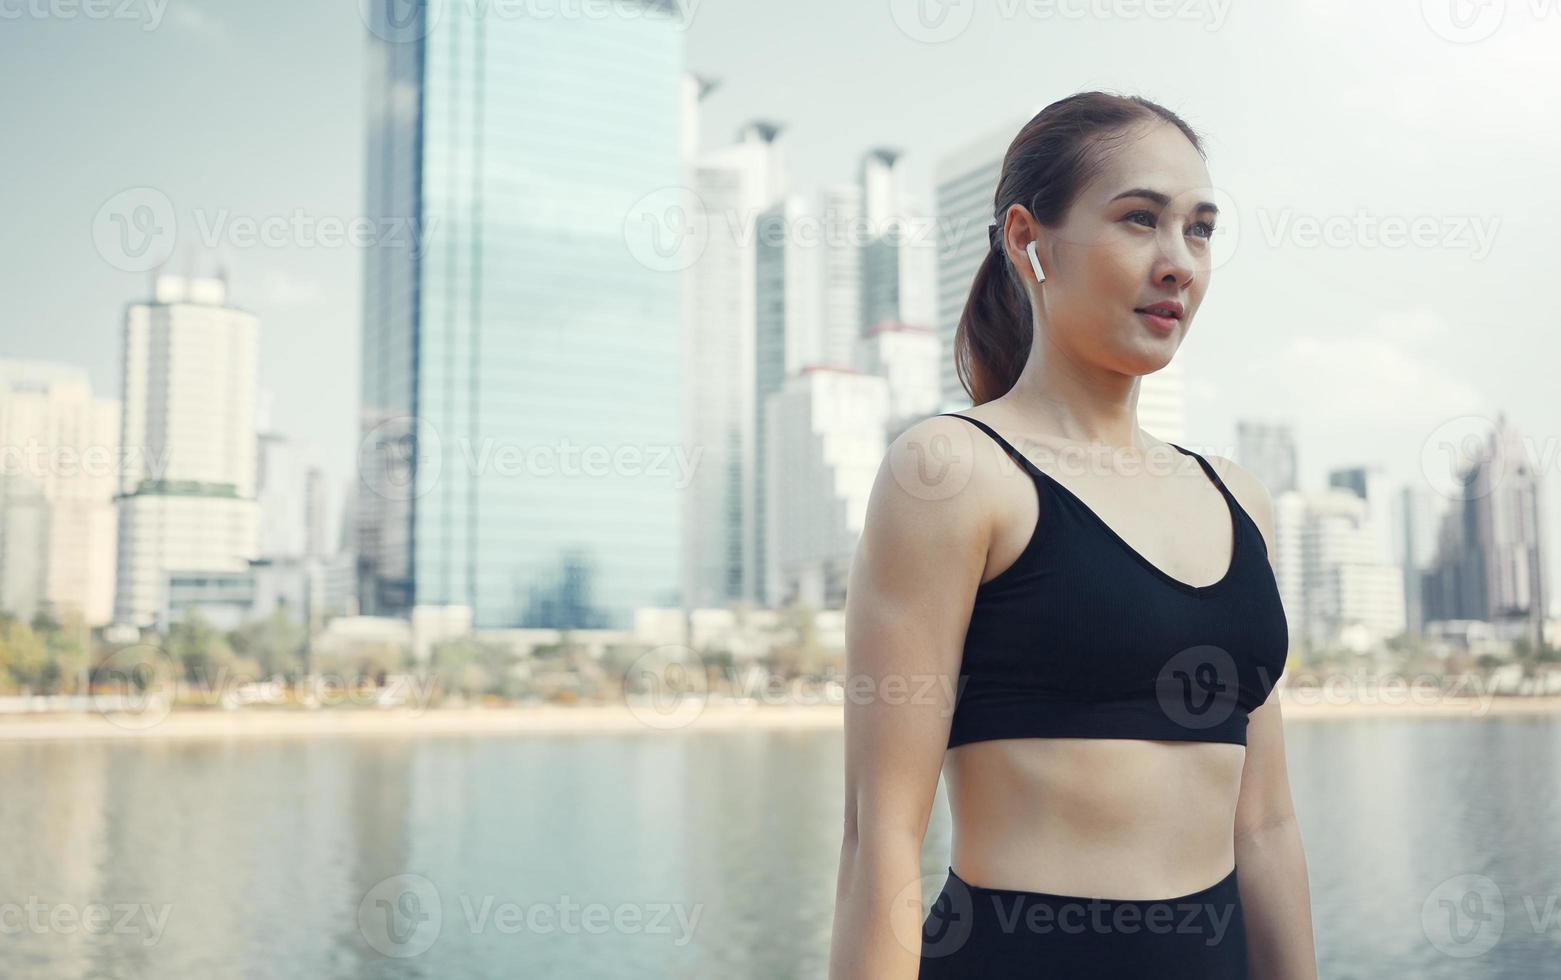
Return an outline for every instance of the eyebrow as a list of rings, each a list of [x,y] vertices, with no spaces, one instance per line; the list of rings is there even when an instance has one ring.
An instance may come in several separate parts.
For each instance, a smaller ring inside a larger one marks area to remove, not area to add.
[[[1153,201],[1162,208],[1171,202],[1168,196],[1160,192],[1146,188],[1133,188],[1122,192],[1113,197],[1108,204],[1127,197],[1142,197]],[[1219,211],[1218,207],[1207,201],[1201,202],[1194,208],[1194,212],[1210,212],[1217,215]]]

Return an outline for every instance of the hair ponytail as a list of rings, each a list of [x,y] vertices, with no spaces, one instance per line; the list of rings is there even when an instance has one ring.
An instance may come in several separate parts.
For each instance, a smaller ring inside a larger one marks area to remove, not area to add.
[[[1042,226],[1060,226],[1079,191],[1102,170],[1115,136],[1134,124],[1161,121],[1177,126],[1202,155],[1202,141],[1178,115],[1145,98],[1090,91],[1072,95],[1046,106],[1022,127],[1006,151],[994,199],[993,221],[998,224],[976,273],[953,339],[956,374],[975,406],[1002,396],[1014,386],[1028,358],[1034,337],[1034,320],[1027,292],[1000,239],[1008,210],[1015,204],[1024,205]]]
[[[986,254],[978,268],[955,335],[955,366],[958,377],[975,405],[990,401],[1011,389],[1026,361],[1033,336],[1030,302],[1003,250],[990,241]]]

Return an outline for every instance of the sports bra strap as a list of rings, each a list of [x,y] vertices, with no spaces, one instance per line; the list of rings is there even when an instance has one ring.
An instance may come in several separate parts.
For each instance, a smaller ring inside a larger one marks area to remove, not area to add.
[[[1016,449],[1006,440],[987,424],[972,417],[952,412],[939,414],[943,416],[961,418],[975,425],[986,433],[1024,468],[1028,471],[1038,470],[1034,463]],[[1166,442],[1183,454],[1193,457],[1210,479],[1223,494],[1229,494],[1228,488],[1209,462],[1200,454],[1174,443]]]
[[[1193,457],[1216,487],[1226,496],[1230,496],[1230,492],[1224,482],[1210,463],[1200,454],[1194,451],[1186,449],[1174,443],[1167,443],[1183,453]]]
[[[956,413],[941,413],[939,414],[963,419],[975,425],[986,433],[1023,468],[1027,471],[1033,471],[1037,469],[1031,461],[1016,449],[986,423],[972,417]]]

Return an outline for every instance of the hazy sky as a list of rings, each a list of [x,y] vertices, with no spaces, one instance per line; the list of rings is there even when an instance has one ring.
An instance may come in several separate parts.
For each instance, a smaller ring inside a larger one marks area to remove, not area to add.
[[[1298,427],[1303,486],[1320,486],[1327,467],[1379,462],[1400,478],[1419,474],[1428,447],[1465,417],[1505,413],[1527,435],[1546,470],[1554,574],[1561,579],[1561,420],[1554,374],[1561,357],[1556,241],[1561,132],[1553,96],[1561,87],[1561,5],[1496,0],[1473,22],[1455,19],[1462,2],[1296,3],[869,0],[757,3],[750,0],[686,0],[688,67],[723,82],[705,103],[704,143],[723,142],[748,117],[787,123],[788,163],[798,188],[850,178],[860,151],[875,144],[902,147],[908,179],[927,191],[938,154],[1070,92],[1093,87],[1148,96],[1179,112],[1207,139],[1210,173],[1232,207],[1221,218],[1228,250],[1182,352],[1189,378],[1188,443],[1229,456],[1237,417],[1290,420]],[[87,366],[99,391],[116,397],[122,306],[146,293],[146,275],[114,269],[94,246],[94,218],[106,202],[128,188],[153,187],[174,204],[183,235],[191,213],[350,219],[362,212],[364,28],[356,0],[123,0],[82,6],[53,0],[0,0],[1,191],[8,228],[0,240],[0,356],[59,360]],[[299,244],[228,249],[234,300],[262,317],[261,383],[277,392],[276,427],[308,446],[341,488],[354,460],[360,253],[354,246]],[[544,11],[576,10],[581,0],[523,0]]]

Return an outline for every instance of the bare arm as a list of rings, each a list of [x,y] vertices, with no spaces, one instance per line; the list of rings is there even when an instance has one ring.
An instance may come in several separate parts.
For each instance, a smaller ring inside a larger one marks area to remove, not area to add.
[[[934,416],[910,428],[894,442],[880,467],[869,502],[864,533],[853,558],[846,599],[845,809],[829,972],[830,980],[913,980],[919,973],[921,921],[920,855],[947,744],[963,644],[975,591],[985,564],[990,528],[975,476],[977,460],[969,422]]]
[[[1252,980],[1317,980],[1317,970],[1306,859],[1294,811],[1287,773],[1281,706],[1276,688],[1265,703],[1250,714],[1247,735],[1247,748],[1235,817],[1235,848],[1243,910],[1249,938],[1249,957]],[[1266,488],[1250,474],[1221,459],[1229,485],[1262,532],[1273,556],[1273,506]]]
[[[1235,846],[1243,913],[1249,937],[1249,957],[1252,980],[1317,980],[1317,970],[1306,859],[1290,796],[1284,758],[1281,709],[1276,692],[1250,715],[1247,753],[1236,814]]]

